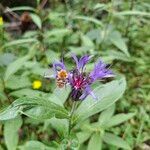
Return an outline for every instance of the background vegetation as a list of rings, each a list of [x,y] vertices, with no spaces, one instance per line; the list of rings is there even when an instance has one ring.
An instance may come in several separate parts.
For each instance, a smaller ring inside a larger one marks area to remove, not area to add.
[[[75,131],[80,145],[80,149],[96,150],[100,148],[114,150],[120,148],[125,149],[146,150],[150,149],[150,92],[150,77],[149,79],[150,71],[150,34],[149,30],[150,20],[150,4],[149,0],[131,0],[127,1],[123,0],[66,0],[62,1],[54,0],[48,0],[30,2],[26,1],[22,2],[17,1],[11,2],[6,0],[0,2],[1,15],[4,19],[0,21],[0,108],[1,112],[16,99],[25,96],[31,97],[40,96],[50,96],[52,92],[60,96],[64,91],[53,90],[56,86],[53,80],[47,80],[43,78],[45,74],[51,74],[52,70],[47,68],[56,60],[60,60],[63,58],[69,68],[74,65],[69,56],[72,52],[80,56],[87,53],[94,56],[93,62],[88,65],[87,70],[91,68],[96,60],[100,57],[107,63],[109,63],[116,74],[120,74],[126,77],[127,84],[126,91],[118,102],[101,113],[93,116]],[[38,150],[56,149],[57,145],[67,142],[61,139],[65,133],[64,128],[65,124],[55,120],[44,120],[39,118],[39,120],[28,118],[22,115],[22,117],[8,121],[2,121],[0,124],[0,150],[6,149],[11,150],[19,149],[26,150]],[[103,126],[108,133],[102,138],[100,135],[103,135]],[[100,130],[96,125],[100,121]],[[34,116],[34,111],[28,113]],[[73,145],[77,145],[76,141],[74,141]],[[65,94],[62,99],[67,98]],[[10,113],[5,119],[10,117]],[[36,115],[39,113],[37,109]],[[101,134],[96,133],[101,131]],[[109,118],[111,121],[108,123]]]

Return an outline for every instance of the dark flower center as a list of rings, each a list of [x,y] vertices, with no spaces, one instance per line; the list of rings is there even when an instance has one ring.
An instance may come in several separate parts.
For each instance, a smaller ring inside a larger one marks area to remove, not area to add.
[[[86,79],[86,75],[83,73],[81,73],[76,70],[74,71],[73,72],[72,81],[73,81],[72,83],[72,87],[76,90],[80,90],[84,89],[84,88],[88,83]]]
[[[73,82],[74,86],[75,89],[79,89],[83,88],[84,84],[85,86],[84,78],[79,76],[80,77],[76,77]]]

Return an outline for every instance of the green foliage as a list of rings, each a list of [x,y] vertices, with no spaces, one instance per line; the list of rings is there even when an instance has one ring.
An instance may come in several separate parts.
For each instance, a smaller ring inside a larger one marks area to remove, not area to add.
[[[86,21],[94,23],[100,26],[102,26],[102,23],[98,20],[94,18],[85,16],[73,16],[73,19],[77,19]]]
[[[121,50],[128,56],[129,56],[128,50],[124,40],[122,38],[119,32],[115,31],[117,32],[112,32],[110,36],[110,39],[113,44]]]
[[[92,149],[97,150],[101,150],[102,145],[102,141],[101,136],[99,133],[94,133],[91,137],[89,142],[87,150],[91,150]]]
[[[109,119],[111,120],[107,121],[107,123],[105,125],[106,129],[108,127],[112,127],[121,123],[131,118],[136,114],[134,113],[130,113],[126,114],[120,114],[116,115]]]
[[[25,143],[25,145],[19,147],[20,150],[32,150],[30,149],[35,150],[54,150],[54,148],[49,147],[38,141],[27,141],[29,142]]]
[[[107,123],[113,115],[115,110],[115,104],[111,105],[110,107],[107,107],[109,108],[105,110],[100,114],[99,118],[99,122],[101,126],[105,125],[103,126],[107,125]]]
[[[31,39],[27,38],[29,39],[21,39],[12,41],[7,43],[2,47],[3,49],[7,47],[16,46],[28,43],[37,42],[37,40],[35,39],[29,38]]]
[[[0,120],[5,120],[13,118],[19,114],[17,113],[21,113],[27,115],[29,117],[36,119],[48,119],[54,117],[54,116],[60,118],[68,118],[68,112],[62,107],[50,101],[43,98],[30,98],[24,97],[26,98],[20,98],[13,102],[13,104],[7,108],[4,112],[2,112],[0,116]]]
[[[31,13],[30,15],[33,21],[38,27],[40,30],[42,26],[42,22],[39,16],[35,14]]]
[[[149,113],[150,108],[149,101],[150,97],[149,90],[149,51],[150,47],[149,40],[149,13],[150,9],[148,0],[140,1],[120,1],[116,0],[110,1],[85,1],[81,0],[75,1],[71,0],[67,1],[50,1],[44,4],[45,1],[36,0],[37,7],[27,6],[23,0],[19,6],[11,8],[10,5],[2,14],[4,17],[4,25],[0,26],[0,150],[18,150],[51,150],[62,149],[83,150],[128,149],[144,149],[143,146],[149,148],[148,141],[150,140],[149,129],[150,124]],[[72,117],[71,114],[71,108],[73,103],[70,99],[71,88],[67,85],[61,89],[57,87],[53,79],[48,80],[44,78],[45,75],[49,76],[53,75],[53,70],[48,68],[48,64],[51,68],[54,61],[63,60],[69,71],[73,69],[74,63],[70,58],[73,52],[78,56],[82,56],[85,54],[93,55],[92,59],[86,68],[87,73],[92,70],[95,62],[100,58],[105,62],[111,64],[110,67],[114,72],[116,77],[109,80],[106,80],[95,83],[92,88],[97,98],[95,101],[90,95],[83,101],[77,102]],[[31,18],[29,23],[25,24],[20,19],[24,12],[28,12]],[[32,83],[37,80],[43,85],[38,89],[34,89]]]
[[[6,88],[14,90],[22,88],[29,87],[31,86],[31,82],[30,82],[28,77],[24,76],[17,76],[14,75],[10,76],[11,77],[7,80],[6,84]]]
[[[124,139],[120,137],[115,135],[115,134],[108,132],[112,127],[117,126],[121,123],[122,123],[130,119],[134,116],[134,113],[122,114],[118,114],[113,116],[115,108],[115,105],[113,104],[101,113],[99,117],[98,122],[94,122],[90,124],[86,122],[80,125],[82,125],[82,131],[77,134],[78,139],[82,141],[81,143],[83,143],[87,140],[90,139],[89,141],[88,148],[86,149],[91,149],[91,147],[95,147],[95,149],[103,149],[104,143],[106,143],[114,146],[119,148],[130,149],[131,149],[129,145]],[[112,125],[111,123],[112,121]],[[119,116],[121,117],[118,117]],[[114,119],[115,118],[117,119]]]
[[[9,65],[6,70],[4,78],[5,81],[7,81],[10,77],[12,75],[20,69],[29,58],[28,56],[23,56],[25,57],[19,58],[10,64]]]
[[[20,7],[15,7],[11,8],[11,11],[34,11],[36,10],[32,7],[26,6],[18,6]]]
[[[59,136],[63,137],[67,137],[69,132],[69,123],[67,119],[61,119],[53,118],[49,120],[50,123],[54,129],[58,132]]]
[[[102,86],[97,87],[94,91],[95,94],[97,98],[98,99],[94,101],[92,97],[88,97],[85,101],[84,100],[78,108],[75,114],[77,115],[76,123],[82,121],[87,118],[105,109],[117,101],[122,95],[123,94],[126,87],[126,82],[124,78],[121,78],[121,79],[114,81],[111,82]]]
[[[127,143],[121,138],[113,134],[109,133],[105,133],[104,137],[103,138],[106,143],[113,145],[117,147],[120,147],[121,148],[130,150],[131,149]]]
[[[4,137],[6,145],[8,150],[16,150],[18,142],[19,142],[19,130],[22,124],[22,120],[21,117],[16,118],[11,120],[6,121],[4,125]]]

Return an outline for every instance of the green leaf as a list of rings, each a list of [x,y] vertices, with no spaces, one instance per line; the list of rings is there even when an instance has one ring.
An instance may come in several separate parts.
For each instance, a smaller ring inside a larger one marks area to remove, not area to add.
[[[37,42],[37,40],[33,38],[30,38],[26,39],[22,39],[16,40],[9,42],[6,43],[2,48],[2,49],[8,47],[12,46],[16,46],[28,43],[29,44],[30,43],[34,44],[33,43]]]
[[[10,106],[4,111],[0,112],[0,121],[12,119],[16,118],[20,112],[21,112],[23,108],[19,107],[14,107]]]
[[[45,53],[46,55],[47,61],[50,65],[51,64],[57,60],[59,60],[60,56],[58,55],[60,54],[51,50],[47,50]]]
[[[131,149],[127,142],[125,141],[121,138],[113,134],[109,133],[105,133],[104,137],[103,138],[104,142],[111,145],[121,148],[129,150],[131,150]]]
[[[47,31],[47,33],[45,33],[45,37],[47,38],[52,36],[56,36],[60,37],[58,36],[62,37],[71,33],[71,30],[64,28],[66,29],[61,28],[63,29],[54,29],[50,31]]]
[[[65,102],[69,95],[70,91],[70,87],[69,86],[65,86],[67,87],[61,89],[59,88],[55,88],[53,92],[53,94],[48,94],[41,91],[31,89],[27,88],[22,89],[18,90],[15,91],[10,93],[10,95],[18,98],[21,97],[25,96],[30,97],[47,97],[47,99],[53,102],[62,106],[63,106],[64,101]]]
[[[122,52],[114,50],[108,50],[110,51],[106,52],[106,56],[102,56],[102,60],[104,61],[108,61],[119,60],[127,62],[132,62],[133,60],[133,58],[132,57],[128,57],[127,55]]]
[[[42,25],[42,23],[41,19],[38,15],[31,13],[30,14],[30,15],[32,19],[32,21],[36,24],[39,29],[41,29]]]
[[[6,145],[8,150],[16,150],[19,139],[18,131],[22,124],[22,120],[20,116],[19,118],[16,118],[12,120],[6,121],[4,125],[4,137]]]
[[[49,119],[55,116],[57,118],[68,118],[68,114],[67,110],[66,110],[62,107],[46,99],[38,97],[39,98],[33,98],[23,97],[25,98],[20,98],[13,102],[11,106],[8,107],[5,111],[0,114],[0,120],[5,120],[13,118],[20,113],[24,114],[32,118],[37,119],[42,119],[41,116],[43,116],[43,119]],[[35,111],[35,108],[42,108],[39,111]],[[12,115],[13,112],[16,115]],[[33,108],[34,110],[34,111],[32,110]]]
[[[58,133],[60,137],[64,137],[64,138],[68,136],[69,127],[69,123],[67,119],[63,119],[51,118],[49,121],[52,126]]]
[[[106,128],[111,128],[109,127],[115,126],[124,122],[132,118],[135,114],[136,113],[129,113],[127,114],[119,114],[114,116],[107,121],[105,125]]]
[[[102,148],[102,139],[100,135],[100,133],[94,133],[90,139],[89,141],[87,150],[93,150],[91,149],[96,150],[101,150]]]
[[[120,15],[118,16],[122,15],[121,16],[131,15],[144,16],[150,16],[150,13],[149,12],[145,12],[134,10],[130,11],[125,11],[119,12],[115,12],[114,15]]]
[[[81,55],[87,53],[91,48],[88,46],[86,46],[76,47],[71,46],[67,48],[70,50],[66,55],[68,57],[70,57],[71,53],[75,53],[77,55]]]
[[[5,54],[0,55],[0,66],[6,65],[6,66],[12,62],[13,62],[15,58],[16,58],[14,54],[10,53],[3,53]]]
[[[25,143],[25,145],[18,147],[22,150],[57,150],[55,148],[49,147],[42,143],[38,141],[36,141],[32,140],[34,141],[29,141]]]
[[[97,3],[94,7],[95,10],[99,9],[97,10],[103,10],[107,8],[107,5],[102,3]]]
[[[109,37],[110,41],[118,48],[124,52],[127,56],[130,56],[128,50],[127,46],[126,45],[125,41],[122,37],[120,33],[121,32],[115,31],[111,33]]]
[[[47,117],[43,119],[50,119],[50,118],[55,116],[57,118],[68,118],[68,114],[67,110],[66,110],[62,107],[59,105],[51,101],[44,98],[39,98],[41,97],[35,98],[29,98],[25,97],[27,98],[21,98],[15,101],[14,104],[14,105],[19,106],[17,105],[22,106],[26,106],[26,108],[30,107],[30,109],[32,105],[33,109],[35,107],[40,107],[44,109],[46,111],[42,111],[41,110],[40,115],[42,115],[41,112],[42,112],[44,116],[46,113]],[[36,117],[33,119],[38,119],[39,115],[40,114],[35,113]],[[28,110],[24,110],[26,111],[23,111],[23,113],[28,115],[28,113],[29,115]],[[30,113],[30,114],[34,114],[32,113],[34,112]]]
[[[24,89],[17,90],[15,91],[10,93],[10,95],[16,97],[17,98],[26,96],[29,97],[38,97],[42,96],[40,97],[46,96],[46,93],[42,92],[43,91],[34,90],[26,88]]]
[[[67,88],[61,89],[56,88],[53,92],[53,94],[47,94],[43,92],[39,91],[32,90],[32,92],[29,88],[30,91],[29,91],[27,96],[30,97],[39,97],[37,96],[43,97],[49,101],[54,102],[54,103],[59,105],[63,107],[63,104],[67,98],[70,92],[70,87],[68,86],[65,87]],[[43,120],[41,119],[48,119],[53,117],[54,115],[46,109],[50,109],[48,108],[44,108],[40,106],[36,106],[36,107],[30,109],[25,112],[25,115],[29,116],[29,117],[37,119],[36,118]],[[18,93],[19,94],[20,94],[19,90]],[[17,96],[17,93],[16,94]]]
[[[100,26],[103,26],[101,21],[98,20],[92,17],[84,16],[78,16],[80,15],[76,16],[78,15],[74,16],[73,15],[73,19],[82,20],[86,21],[91,22]]]
[[[99,121],[100,125],[102,126],[113,116],[115,109],[115,104],[112,105],[105,110],[100,114]]]
[[[14,75],[10,77],[5,84],[5,87],[11,89],[17,89],[31,86],[31,82],[29,81],[28,77],[24,76],[16,76]]]
[[[30,108],[27,110],[22,112],[22,114],[23,114],[35,120],[44,121],[42,120],[48,119],[54,117],[54,115],[55,114],[51,113],[51,110],[50,112],[48,108],[45,108],[41,106],[35,106],[31,108]]]
[[[16,7],[10,8],[10,11],[34,11],[36,10],[32,7],[26,6],[18,6],[20,7]],[[9,10],[6,10],[6,12],[9,12]]]
[[[55,91],[54,89],[52,96],[53,94],[52,98],[53,97],[52,101],[55,102],[57,101],[59,103],[60,100],[62,104],[64,104],[68,97],[71,91],[70,86],[66,86],[66,87],[61,89],[57,87],[55,89]]]
[[[24,57],[19,58],[13,62],[9,64],[6,70],[4,80],[7,81],[10,77],[12,75],[20,69],[29,58],[28,56],[24,56]]]
[[[93,42],[88,36],[81,34],[82,46],[87,46],[91,48],[94,48],[94,43]]]
[[[125,78],[120,78],[122,79],[115,80],[111,82],[104,85],[101,85],[98,87],[93,91],[95,94],[97,98],[97,100],[95,100],[90,96],[89,96],[82,102],[78,108],[75,113],[75,121],[80,122],[89,117],[107,108],[117,101],[123,94],[125,90],[126,86],[126,83]]]
[[[88,32],[87,33],[86,35],[92,40],[95,40],[96,42],[96,44],[100,44],[103,40],[103,33],[102,35],[103,30],[102,32],[100,28],[96,28],[98,29],[92,29]]]
[[[91,132],[87,131],[80,131],[82,132],[78,132],[76,135],[80,144],[84,143],[84,142],[90,138],[91,134]]]

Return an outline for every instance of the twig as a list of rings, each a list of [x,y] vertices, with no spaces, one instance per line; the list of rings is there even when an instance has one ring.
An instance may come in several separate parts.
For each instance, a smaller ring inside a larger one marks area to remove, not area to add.
[[[12,20],[13,22],[12,16],[11,18],[10,14],[5,12],[6,11],[4,6],[1,4],[0,5],[0,11],[2,11],[2,13],[6,13],[5,14],[11,22]]]
[[[44,8],[45,4],[46,6],[47,0],[43,0],[38,7],[38,10],[42,10],[40,9]]]
[[[13,16],[15,18],[20,21],[20,16],[12,11],[9,7],[6,7],[5,11],[4,12],[4,13],[8,13],[7,12]]]

